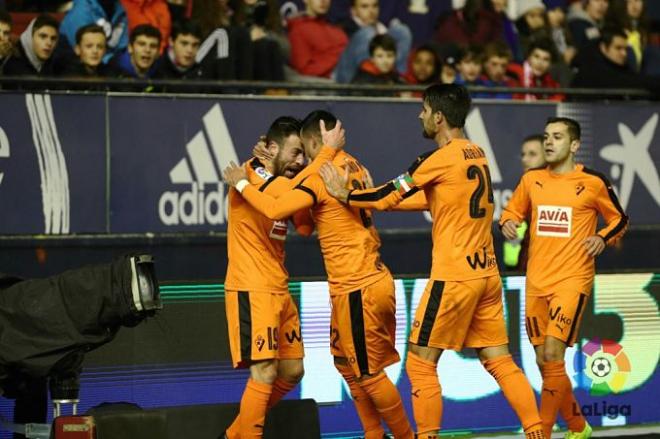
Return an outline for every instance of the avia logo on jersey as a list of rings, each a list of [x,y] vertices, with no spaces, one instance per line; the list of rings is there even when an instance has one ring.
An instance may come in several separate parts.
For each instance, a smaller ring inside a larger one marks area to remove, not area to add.
[[[570,237],[571,231],[572,207],[540,205],[537,208],[537,228],[536,232],[537,236],[564,237]]]
[[[279,220],[273,221],[273,224],[269,236],[272,240],[273,239],[284,241],[286,240],[287,233],[288,229],[288,225],[287,221]]]
[[[618,130],[621,143],[607,145],[600,150],[600,157],[613,163],[610,173],[613,180],[619,181],[618,193],[623,210],[627,208],[632,193],[634,181],[638,179],[645,187],[656,203],[660,208],[660,180],[650,149],[658,123],[658,113],[652,115],[636,135],[626,124],[618,123]]]
[[[238,163],[237,155],[220,105],[216,103],[203,117],[204,129],[199,131],[186,145],[187,156],[181,159],[172,169],[169,174],[171,184],[182,185],[186,189],[164,192],[159,199],[158,211],[161,222],[169,226],[182,224],[186,225],[223,224],[226,218],[226,199],[220,173],[231,161]]]

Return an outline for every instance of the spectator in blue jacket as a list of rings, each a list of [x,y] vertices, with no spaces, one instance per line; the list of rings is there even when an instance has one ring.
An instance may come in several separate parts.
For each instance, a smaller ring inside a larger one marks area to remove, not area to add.
[[[61,41],[67,43],[68,47],[59,49],[63,52],[70,54],[76,44],[76,32],[85,25],[96,24],[103,28],[107,39],[107,48],[103,61],[107,63],[112,57],[121,52],[128,46],[129,32],[127,18],[125,11],[119,0],[74,0],[72,9],[66,15],[60,24]]]

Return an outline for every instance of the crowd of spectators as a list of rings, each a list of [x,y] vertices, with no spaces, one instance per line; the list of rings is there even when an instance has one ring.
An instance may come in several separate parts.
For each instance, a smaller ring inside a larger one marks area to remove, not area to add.
[[[97,78],[93,81],[81,81],[79,88],[95,90],[102,86],[104,78],[119,78],[197,80],[235,80],[392,85],[449,82],[485,87],[557,88],[561,87],[604,88],[640,88],[660,93],[660,34],[647,14],[648,0],[407,0],[407,12],[398,15],[390,8],[384,12],[378,0],[333,0],[307,0],[300,2],[272,0],[78,0],[68,1],[0,0],[12,13],[0,8],[0,75]],[[474,97],[529,100],[544,99],[562,101],[565,95],[548,90],[544,93],[496,91],[492,93],[479,88]],[[433,28],[429,31],[410,18],[411,14],[427,17]],[[15,17],[26,15],[26,10],[32,11],[27,26],[17,30]],[[431,8],[430,2],[444,3],[444,8]]]

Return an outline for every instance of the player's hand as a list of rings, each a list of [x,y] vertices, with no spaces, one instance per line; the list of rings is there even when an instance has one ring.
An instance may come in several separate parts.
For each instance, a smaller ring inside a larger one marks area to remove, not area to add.
[[[363,167],[364,174],[363,181],[363,187],[366,189],[370,189],[374,187],[373,179],[372,178],[369,171],[366,167]]]
[[[259,140],[254,146],[252,151],[252,155],[258,159],[264,164],[269,163],[274,159],[274,155],[268,150],[266,140],[266,136],[260,136]]]
[[[348,167],[346,167],[345,175],[341,175],[331,163],[324,163],[319,172],[325,184],[327,190],[330,195],[342,202],[346,203],[348,198],[349,192],[346,186],[348,179]]]
[[[505,238],[509,240],[514,240],[518,237],[517,230],[520,224],[519,222],[512,220],[508,220],[501,226],[501,231]]]
[[[223,178],[226,183],[234,188],[240,180],[247,180],[247,174],[244,168],[237,165],[232,161],[229,166],[224,169],[223,174]]]
[[[335,149],[341,150],[345,144],[345,130],[343,129],[341,121],[337,120],[335,127],[329,131],[326,130],[325,123],[322,119],[320,122],[320,128],[322,140],[323,145],[329,146]]]
[[[583,241],[583,245],[588,255],[592,257],[596,257],[602,253],[606,246],[604,239],[599,235],[596,234],[587,238]]]

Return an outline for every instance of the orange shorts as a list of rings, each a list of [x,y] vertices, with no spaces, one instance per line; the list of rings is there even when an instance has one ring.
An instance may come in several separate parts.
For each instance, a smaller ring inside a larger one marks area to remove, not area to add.
[[[537,291],[528,291],[525,299],[526,329],[530,342],[535,346],[542,345],[548,335],[563,341],[569,346],[573,346],[578,336],[579,327],[593,284],[593,279],[571,278],[555,284],[545,295],[539,295]]]
[[[387,276],[361,290],[342,295],[331,296],[331,331],[330,336],[331,354],[336,357],[345,357],[357,377],[367,374],[374,374],[386,367],[399,361],[400,357],[395,348],[396,310],[395,288],[392,276]]]
[[[484,278],[465,281],[449,281],[429,280],[416,311],[409,338],[410,342],[417,345],[459,351],[464,347],[480,348],[503,345],[509,343],[503,313],[501,278],[497,275]]]
[[[225,298],[229,340],[233,367],[249,367],[252,362],[273,359],[301,359],[304,355],[298,310],[290,294],[250,293],[246,291],[226,291]]]

